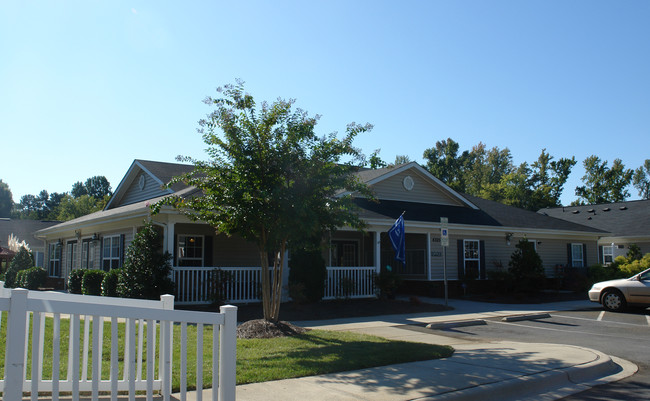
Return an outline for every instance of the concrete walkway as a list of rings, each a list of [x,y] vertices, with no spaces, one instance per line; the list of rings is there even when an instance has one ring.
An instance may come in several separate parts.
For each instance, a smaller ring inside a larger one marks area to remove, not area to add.
[[[637,369],[636,365],[591,349],[565,345],[506,342],[478,342],[446,337],[443,332],[423,328],[422,323],[446,323],[498,317],[590,308],[596,305],[585,301],[532,305],[506,305],[450,300],[453,311],[423,314],[381,316],[323,321],[293,322],[300,326],[330,330],[343,330],[375,335],[391,339],[453,346],[457,350],[451,358],[401,364],[355,371],[237,386],[237,400],[289,401],[296,400],[326,401],[339,400],[482,400],[554,400],[608,382],[622,379],[635,373]],[[443,299],[420,299],[424,302],[444,303]],[[210,396],[210,389],[203,393],[204,398]],[[189,393],[191,399],[196,399],[196,393]]]

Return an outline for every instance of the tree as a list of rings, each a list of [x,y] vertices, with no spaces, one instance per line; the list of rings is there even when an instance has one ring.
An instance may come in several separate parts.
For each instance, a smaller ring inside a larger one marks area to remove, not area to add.
[[[639,195],[642,199],[646,200],[650,199],[650,159],[646,159],[643,165],[638,168],[634,171],[633,178],[633,183],[634,187],[638,190]]]
[[[9,186],[0,179],[0,217],[10,217],[13,207],[13,196]]]
[[[411,162],[410,157],[407,155],[396,155],[395,160],[391,165],[393,166],[397,166]]]
[[[88,195],[93,197],[99,200],[112,195],[111,186],[109,182],[105,176],[94,176],[87,179],[84,185]]]
[[[279,320],[284,256],[290,241],[316,236],[328,229],[334,230],[343,225],[358,228],[364,226],[351,196],[337,195],[342,188],[351,193],[360,192],[371,198],[371,192],[354,174],[363,163],[363,156],[352,144],[357,134],[370,130],[372,125],[349,124],[342,140],[333,134],[319,138],[314,131],[319,116],[311,117],[300,109],[292,110],[293,100],[279,99],[270,104],[264,102],[258,107],[253,97],[244,91],[243,83],[239,82],[217,89],[222,98],[207,98],[206,103],[216,108],[205,120],[200,121],[200,128],[210,161],[201,161],[186,157],[180,159],[194,163],[194,170],[190,173],[173,179],[171,183],[184,182],[202,191],[203,197],[169,197],[153,206],[153,212],[157,213],[164,204],[173,206],[194,220],[200,220],[213,226],[218,232],[230,235],[237,234],[257,244],[262,271],[269,271],[269,254],[273,255],[271,274],[262,274],[262,294],[264,318],[272,323]]]
[[[575,194],[579,197],[578,202],[590,204],[617,202],[625,201],[630,195],[626,188],[631,183],[633,172],[631,169],[626,169],[620,159],[615,159],[610,169],[607,165],[608,161],[602,161],[599,157],[592,155],[585,159],[583,163],[585,170],[585,175],[581,178],[585,185],[576,187]]]
[[[34,260],[32,252],[25,247],[21,247],[15,255],[11,261],[7,270],[5,274],[5,287],[12,288],[16,286],[16,277],[19,271],[25,270],[30,268],[34,266]]]
[[[76,198],[70,195],[65,195],[58,206],[53,216],[53,219],[61,221],[67,221],[76,218],[101,210],[104,203],[102,199],[98,200],[91,196],[87,195],[82,195]]]
[[[537,292],[543,284],[545,277],[543,265],[541,258],[534,248],[534,244],[525,238],[518,242],[509,262],[509,271],[512,275],[517,286],[517,290],[524,293]]]
[[[146,299],[159,299],[160,295],[172,294],[174,288],[173,283],[169,277],[172,268],[170,261],[172,257],[169,252],[162,252],[162,241],[160,235],[154,228],[153,223],[147,222],[144,226],[135,236],[125,253],[125,260],[118,279],[117,292],[120,297]]]
[[[464,165],[463,158],[469,154],[466,151],[462,156],[458,156],[459,144],[450,138],[446,140],[437,141],[435,147],[427,149],[423,152],[423,157],[427,162],[426,167],[433,175],[455,190],[463,192],[465,191],[464,177],[463,170]]]
[[[567,158],[561,158],[557,161],[553,160],[553,156],[546,152],[546,149],[542,149],[541,153],[537,160],[532,163],[530,173],[529,186],[532,190],[529,210],[538,210],[542,208],[559,206],[561,194],[572,169],[576,162],[575,157]]]
[[[74,198],[78,198],[85,195],[89,195],[86,187],[82,182],[78,181],[78,182],[74,183],[71,190],[70,195]]]
[[[379,155],[380,149],[376,149],[370,156],[368,160],[368,162],[370,169],[376,169],[383,168],[387,166],[387,163],[382,160]]]

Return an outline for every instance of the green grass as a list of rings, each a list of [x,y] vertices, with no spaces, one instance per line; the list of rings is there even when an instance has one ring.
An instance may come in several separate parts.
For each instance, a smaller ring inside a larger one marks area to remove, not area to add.
[[[243,384],[353,370],[385,365],[446,357],[451,356],[453,351],[452,347],[388,340],[378,337],[348,332],[335,332],[314,330],[298,336],[269,339],[237,339],[237,365],[236,370],[237,384]],[[187,329],[188,390],[195,388],[196,374],[196,349],[197,327],[190,324]],[[203,387],[211,387],[212,347],[212,327],[204,327],[203,368]],[[179,391],[180,385],[180,346],[181,330],[179,325],[174,325],[173,374],[173,391]],[[45,354],[43,368],[45,378],[51,378],[52,362],[52,319],[47,317],[45,335]],[[67,374],[69,321],[61,318],[61,354],[60,377],[65,378]],[[104,322],[102,379],[109,379],[109,366],[111,335],[111,322]],[[0,374],[4,375],[4,354],[6,334],[6,314],[3,314],[0,336]],[[118,346],[120,376],[123,372],[124,326],[121,322],[118,326],[119,336]],[[145,345],[142,377],[146,377],[146,329],[145,332]],[[31,349],[29,353],[28,372],[31,372]],[[83,337],[83,322],[80,329]],[[87,377],[91,377],[90,368]]]

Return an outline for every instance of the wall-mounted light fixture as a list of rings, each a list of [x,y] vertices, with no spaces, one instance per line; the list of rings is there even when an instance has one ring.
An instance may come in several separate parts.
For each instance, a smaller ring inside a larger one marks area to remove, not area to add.
[[[507,246],[508,245],[510,245],[511,239],[513,235],[514,234],[509,232],[505,234],[505,238]]]
[[[81,237],[81,230],[77,229],[79,230],[75,230],[75,237],[78,239],[82,238]]]
[[[542,244],[542,241],[537,241],[537,244],[538,246]]]
[[[98,241],[99,239],[99,234],[95,233],[94,233],[91,238],[92,241]]]

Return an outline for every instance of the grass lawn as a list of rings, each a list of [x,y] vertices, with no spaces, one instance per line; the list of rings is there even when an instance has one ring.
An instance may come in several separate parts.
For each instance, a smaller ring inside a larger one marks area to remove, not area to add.
[[[346,332],[334,332],[314,330],[300,336],[268,339],[237,339],[237,384],[251,383],[345,371],[377,366],[446,357],[451,356],[454,350],[450,347],[388,340],[378,337]],[[188,326],[187,357],[189,375],[187,381],[189,390],[195,387],[197,326]],[[212,329],[204,326],[203,368],[204,372],[203,379],[204,387],[211,387],[211,375]],[[43,368],[45,378],[51,378],[52,364],[52,319],[47,317],[45,333],[45,354]],[[65,378],[67,374],[69,325],[67,319],[61,319],[61,356],[60,377]],[[179,391],[180,381],[178,375],[180,363],[180,325],[174,325],[173,376],[173,391]],[[109,369],[111,322],[104,322],[102,379],[110,378]],[[0,334],[0,375],[4,376],[4,356],[6,333],[6,314],[3,312]],[[120,359],[120,376],[123,370],[124,324],[119,323],[118,329],[120,334],[118,343]],[[28,354],[28,375],[31,370],[31,350]],[[143,361],[143,371],[142,376],[146,378],[146,361]],[[146,349],[142,357],[146,359]],[[83,322],[81,334],[83,337]],[[90,370],[87,377],[91,377]]]

